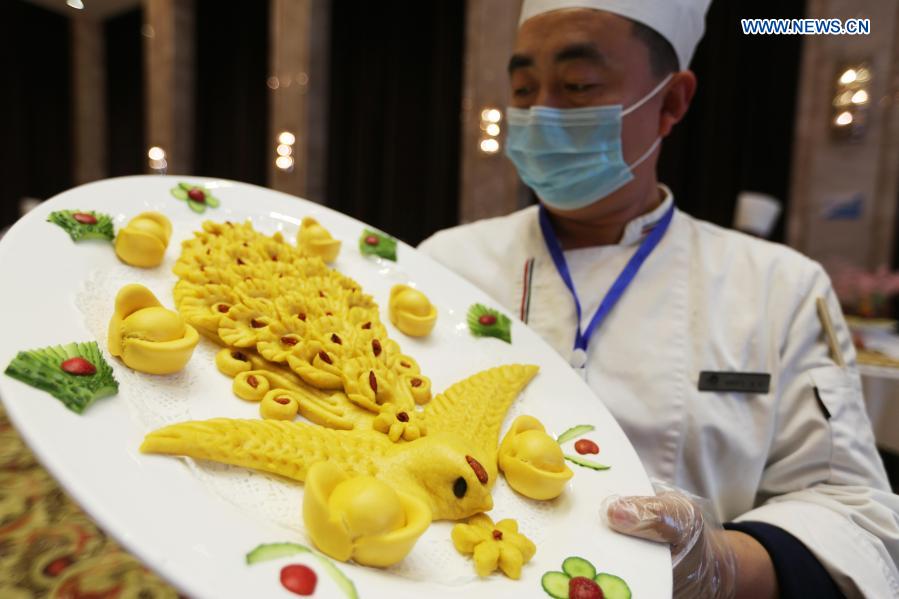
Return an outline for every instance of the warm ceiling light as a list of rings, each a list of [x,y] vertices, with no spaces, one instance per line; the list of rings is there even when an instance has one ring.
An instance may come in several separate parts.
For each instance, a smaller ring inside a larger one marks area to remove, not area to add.
[[[498,109],[494,108],[485,108],[481,113],[481,118],[485,121],[491,123],[498,123],[502,117],[502,113]]]
[[[296,139],[294,134],[288,131],[284,131],[279,134],[278,140],[280,144],[292,145],[295,143]]]
[[[292,149],[290,145],[282,143],[278,145],[276,151],[279,156],[290,156],[292,152]]]
[[[853,92],[851,91],[846,91],[838,95],[834,101],[834,105],[838,107],[845,107],[851,105],[852,101]]]
[[[856,81],[858,75],[856,70],[850,68],[845,71],[841,76],[839,80],[841,84],[847,85],[852,83]]]
[[[492,154],[496,153],[499,149],[499,144],[497,140],[490,138],[492,139],[485,139],[480,142],[480,147],[481,151],[488,154]]]
[[[154,146],[148,149],[148,159],[158,161],[164,159],[166,155],[165,151],[161,148],[157,146]]]
[[[494,123],[490,123],[485,129],[487,134],[494,137],[498,136],[500,132],[500,128],[498,124]]]
[[[282,170],[288,170],[293,167],[294,162],[292,157],[288,156],[280,156],[276,159],[275,163],[278,168]]]
[[[73,8],[80,10],[84,8],[83,2],[80,0],[67,0],[66,4],[70,7]]]
[[[841,126],[845,126],[850,125],[853,121],[853,116],[850,112],[846,111],[841,113],[836,117],[835,121],[836,125]]]
[[[869,98],[868,92],[863,89],[856,91],[852,96],[850,101],[854,104],[864,104],[868,102]]]

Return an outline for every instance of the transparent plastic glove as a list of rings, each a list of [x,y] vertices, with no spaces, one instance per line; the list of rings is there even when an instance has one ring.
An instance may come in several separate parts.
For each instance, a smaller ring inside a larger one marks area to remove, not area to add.
[[[723,528],[709,508],[708,501],[666,484],[655,482],[656,496],[610,496],[602,504],[601,515],[610,528],[627,535],[670,544],[673,564],[673,586],[675,598],[731,599],[736,593],[736,564],[734,552],[726,541]]]

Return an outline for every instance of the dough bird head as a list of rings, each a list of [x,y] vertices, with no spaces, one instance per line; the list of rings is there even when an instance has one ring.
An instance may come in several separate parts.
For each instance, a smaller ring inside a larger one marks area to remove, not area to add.
[[[396,445],[389,458],[385,460],[381,477],[387,482],[417,496],[430,506],[433,518],[455,520],[491,510],[493,506],[491,491],[497,475],[495,459],[457,435],[439,433],[421,438],[413,442]]]

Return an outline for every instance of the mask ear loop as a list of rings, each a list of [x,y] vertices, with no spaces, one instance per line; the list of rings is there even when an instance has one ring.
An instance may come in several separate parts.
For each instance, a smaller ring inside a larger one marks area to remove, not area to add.
[[[668,84],[673,77],[674,73],[671,73],[660,82],[656,87],[641,99],[626,109],[622,110],[621,115],[625,116],[638,109],[652,98],[662,89]]]
[[[673,77],[673,73],[671,73],[661,81],[657,86],[641,99],[626,109],[622,111],[622,117],[636,110],[646,103],[663,89]],[[642,156],[628,166],[631,171],[636,168],[646,160],[659,146],[661,142],[661,137],[657,137],[653,144],[646,150]]]
[[[634,162],[628,165],[628,168],[632,171],[645,161],[659,146],[662,140],[659,136],[643,155]]]

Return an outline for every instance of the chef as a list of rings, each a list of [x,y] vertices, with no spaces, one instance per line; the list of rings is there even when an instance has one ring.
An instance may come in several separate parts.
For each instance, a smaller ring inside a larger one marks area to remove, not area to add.
[[[544,337],[583,377],[624,428],[651,476],[661,481],[655,497],[618,497],[600,508],[606,523],[620,532],[671,544],[675,597],[899,597],[899,498],[891,493],[863,403],[853,347],[828,277],[818,264],[789,249],[700,221],[678,210],[671,191],[655,179],[660,142],[685,115],[698,82],[687,68],[703,30],[709,0],[525,0],[509,69],[511,104],[507,111],[507,155],[540,201],[539,206],[437,233],[420,248],[477,285]]]

